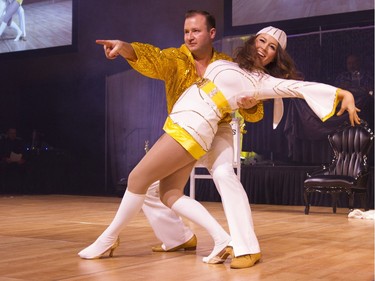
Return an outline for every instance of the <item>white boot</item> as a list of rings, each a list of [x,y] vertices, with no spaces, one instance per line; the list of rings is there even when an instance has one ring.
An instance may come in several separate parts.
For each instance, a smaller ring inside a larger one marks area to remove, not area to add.
[[[22,35],[22,31],[14,21],[12,21],[10,27],[14,28],[17,32],[17,35],[15,39],[13,40],[15,41],[19,41],[19,40]]]
[[[0,29],[0,37],[2,35],[7,25],[5,22],[1,22]]]
[[[110,256],[112,256],[113,252],[117,247],[119,243],[118,237],[121,231],[140,211],[145,199],[145,195],[141,194],[135,194],[127,190],[124,195],[118,210],[113,220],[106,230],[100,235],[94,243],[89,246],[78,253],[79,256],[84,259],[94,259],[99,258],[105,254],[110,250]]]
[[[226,258],[230,253],[226,254],[226,249],[231,239],[229,235],[215,219],[211,215],[199,202],[187,196],[183,196],[175,202],[171,208],[173,210],[177,213],[187,218],[196,224],[197,224],[206,229],[214,240],[214,249],[208,257],[203,258],[203,261],[207,263],[220,263],[224,262]]]

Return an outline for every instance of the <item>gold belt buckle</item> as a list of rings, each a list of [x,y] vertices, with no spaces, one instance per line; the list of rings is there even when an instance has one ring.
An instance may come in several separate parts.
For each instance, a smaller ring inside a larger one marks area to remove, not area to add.
[[[200,88],[201,88],[210,81],[209,79],[205,78],[201,78],[195,82],[196,85]]]

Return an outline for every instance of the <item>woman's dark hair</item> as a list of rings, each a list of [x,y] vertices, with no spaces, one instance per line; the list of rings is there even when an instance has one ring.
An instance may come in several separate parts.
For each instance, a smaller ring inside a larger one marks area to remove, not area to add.
[[[190,10],[185,13],[185,19],[192,17],[196,15],[201,15],[205,17],[206,19],[207,30],[209,31],[212,28],[216,28],[216,22],[215,17],[208,12],[203,10]]]
[[[245,42],[243,46],[238,48],[236,51],[234,61],[242,68],[249,71],[262,71],[270,75],[278,78],[299,80],[303,80],[303,76],[298,72],[294,62],[287,52],[278,45],[275,59],[272,62],[265,66],[262,66],[261,61],[257,53],[255,41],[257,36],[252,36]]]

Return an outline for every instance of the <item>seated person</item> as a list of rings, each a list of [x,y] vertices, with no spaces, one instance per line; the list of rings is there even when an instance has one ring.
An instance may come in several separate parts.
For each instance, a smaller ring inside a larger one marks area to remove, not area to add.
[[[354,89],[360,89],[368,94],[374,90],[374,80],[372,75],[362,67],[361,60],[357,55],[352,54],[347,56],[346,63],[346,70],[338,75],[335,80],[335,86],[345,89],[350,91]]]
[[[360,117],[368,122],[371,128],[373,128],[372,121],[373,123],[373,102],[374,82],[373,73],[370,66],[368,69],[362,66],[362,62],[359,56],[353,54],[349,54],[346,59],[346,70],[338,75],[335,80],[334,85],[340,88],[348,90],[352,93],[355,99],[356,104],[361,110]]]

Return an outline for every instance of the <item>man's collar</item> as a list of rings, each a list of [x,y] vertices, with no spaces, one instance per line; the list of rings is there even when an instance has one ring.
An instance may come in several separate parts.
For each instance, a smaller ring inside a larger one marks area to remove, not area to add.
[[[195,61],[193,56],[189,49],[188,48],[185,44],[182,44],[180,48],[180,51],[186,55],[186,57],[187,55],[189,59],[192,63],[193,62]],[[210,61],[211,62],[213,62],[214,61],[217,54],[217,53],[213,47],[212,50],[213,54]]]

